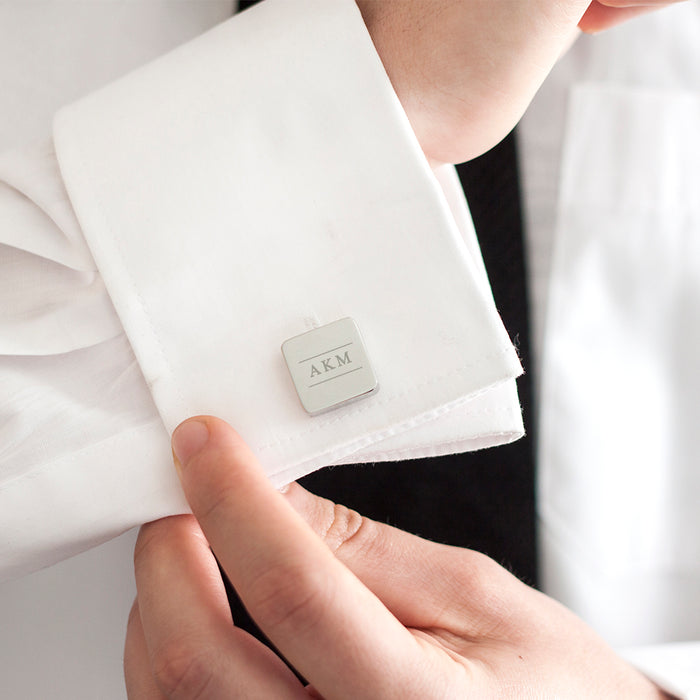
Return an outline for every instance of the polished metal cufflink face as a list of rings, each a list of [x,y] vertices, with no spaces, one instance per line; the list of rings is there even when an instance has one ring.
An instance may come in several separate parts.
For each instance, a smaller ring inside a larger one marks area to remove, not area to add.
[[[309,414],[315,415],[341,406],[351,401],[369,396],[377,390],[378,384],[357,326],[352,318],[344,318],[292,338],[282,343],[282,352],[303,407]]]

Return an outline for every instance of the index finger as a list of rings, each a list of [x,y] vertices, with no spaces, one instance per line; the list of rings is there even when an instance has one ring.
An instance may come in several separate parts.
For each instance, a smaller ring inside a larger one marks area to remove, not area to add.
[[[332,553],[268,480],[249,448],[228,424],[213,417],[199,417],[182,423],[173,435],[173,448],[182,484],[191,507],[220,562],[252,617],[287,659],[326,697],[379,697],[401,693],[401,682],[405,682],[407,695],[416,691],[416,673],[422,647],[379,601]]]
[[[634,0],[593,0],[580,21],[578,27],[586,33],[596,33],[613,27],[637,16],[657,9],[662,6],[673,4],[676,0],[645,0],[641,2]]]

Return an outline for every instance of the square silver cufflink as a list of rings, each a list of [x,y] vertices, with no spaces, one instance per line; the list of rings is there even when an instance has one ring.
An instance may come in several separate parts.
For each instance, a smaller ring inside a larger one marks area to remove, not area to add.
[[[378,388],[378,382],[370,363],[365,346],[356,323],[350,318],[344,318],[289,339],[282,344],[282,352],[302,405],[309,414],[314,415],[337,408],[350,402],[373,394]]]

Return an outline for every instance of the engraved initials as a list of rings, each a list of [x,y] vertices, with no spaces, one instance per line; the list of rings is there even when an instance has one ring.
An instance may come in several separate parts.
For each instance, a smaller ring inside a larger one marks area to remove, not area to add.
[[[338,362],[338,366],[342,366],[349,363],[353,363],[352,362],[349,357],[349,351],[345,351],[345,352],[342,357],[336,354],[335,358]]]
[[[339,368],[347,364],[352,364],[352,360],[349,355],[349,351],[345,351],[342,356],[337,354],[333,357],[329,357],[321,360],[320,370],[316,364],[312,363],[310,371],[310,378],[316,377]],[[333,365],[333,360],[335,360],[337,364]]]

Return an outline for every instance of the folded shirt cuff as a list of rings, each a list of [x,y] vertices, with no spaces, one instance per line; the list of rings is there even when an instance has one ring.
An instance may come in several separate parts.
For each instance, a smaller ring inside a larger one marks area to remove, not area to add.
[[[419,148],[353,2],[321,0],[309,4],[303,12],[288,2],[273,0],[226,23],[120,81],[60,111],[55,123],[55,142],[60,167],[80,223],[168,430],[193,413],[217,413],[232,422],[253,446],[270,475],[280,484],[432,419],[520,373],[519,363],[443,194]],[[286,339],[343,317],[353,317],[364,336],[382,390],[375,396],[324,416],[311,417],[301,408],[279,349]]]
[[[15,572],[47,563],[148,519],[184,509],[170,466],[163,463],[168,434],[183,418],[200,413],[216,414],[232,423],[255,450],[273,482],[280,485],[329,463],[425,456],[478,448],[515,440],[523,431],[514,380],[522,369],[495,308],[464,199],[452,169],[430,170],[373,46],[355,3],[350,0],[313,0],[301,6],[281,0],[269,0],[58,113],[53,136],[61,174],[82,232],[165,428],[143,417],[134,433],[145,456],[140,460],[119,458],[124,442],[121,433],[62,457],[60,467],[48,456],[0,486],[0,502],[33,494],[33,508],[14,519],[11,564]],[[347,316],[359,325],[380,389],[372,396],[316,417],[303,411],[279,346],[289,338]],[[96,506],[82,515],[75,501],[89,498]],[[72,520],[55,534],[56,517]],[[102,487],[102,473],[111,474],[109,490]]]

